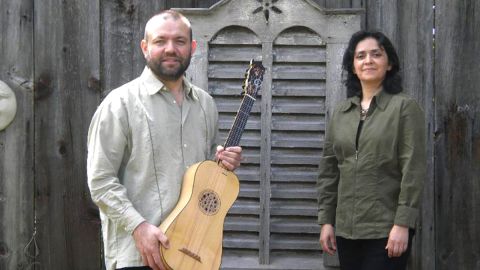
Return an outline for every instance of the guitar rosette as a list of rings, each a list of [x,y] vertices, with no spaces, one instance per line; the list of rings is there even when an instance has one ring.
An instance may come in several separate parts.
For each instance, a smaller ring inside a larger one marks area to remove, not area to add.
[[[199,207],[204,214],[209,215],[209,216],[214,215],[219,211],[221,204],[220,196],[214,191],[209,189],[205,189],[207,190],[202,191],[199,196]]]

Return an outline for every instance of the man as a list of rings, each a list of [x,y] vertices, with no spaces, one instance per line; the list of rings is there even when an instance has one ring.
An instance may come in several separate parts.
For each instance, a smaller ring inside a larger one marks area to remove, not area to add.
[[[140,43],[147,65],[140,77],[112,91],[99,106],[92,120],[88,135],[88,182],[93,201],[98,205],[100,211],[107,269],[165,269],[161,261],[159,250],[160,244],[168,248],[168,240],[158,226],[174,207],[179,197],[184,171],[192,164],[210,158],[213,151],[217,128],[218,115],[214,101],[206,92],[189,83],[183,76],[196,47],[189,21],[182,15],[174,11],[167,10],[151,18],[146,25],[144,38]],[[241,147],[237,146],[224,149],[218,146],[215,155],[227,169],[233,170],[240,165],[241,155]]]

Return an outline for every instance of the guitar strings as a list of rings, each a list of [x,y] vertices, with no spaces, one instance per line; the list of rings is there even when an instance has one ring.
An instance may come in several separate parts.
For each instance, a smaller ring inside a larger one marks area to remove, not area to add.
[[[207,232],[212,226],[205,226],[206,223],[210,223],[209,220],[212,216],[202,214],[201,211],[195,211],[194,219],[191,223],[191,228],[194,230],[189,230],[190,234],[188,238],[187,249],[199,255],[205,241],[205,237],[208,235]],[[226,185],[227,181],[220,181],[219,179],[224,169],[218,166],[217,166],[212,173],[210,178],[209,176],[206,182],[207,186],[212,187],[213,191],[218,191],[224,189]],[[196,237],[196,235],[192,235],[195,233],[201,237]],[[182,264],[187,261],[182,260]],[[198,192],[197,197],[201,194]],[[187,256],[185,253],[183,256]]]

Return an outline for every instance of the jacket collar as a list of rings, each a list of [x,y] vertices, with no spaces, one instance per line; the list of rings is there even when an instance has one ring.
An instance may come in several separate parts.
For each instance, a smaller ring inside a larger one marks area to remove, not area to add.
[[[169,91],[165,86],[155,75],[151,70],[150,68],[146,66],[143,71],[140,77],[144,84],[146,88],[146,90],[149,95],[153,95],[161,91]],[[183,78],[183,82],[184,90],[186,94],[186,97],[191,97],[189,98],[197,99],[197,98],[193,90],[193,86],[184,76]]]
[[[374,102],[376,107],[383,111],[385,110],[388,105],[388,104],[392,97],[392,94],[390,94],[386,92],[382,89],[378,94],[373,97],[372,102]],[[347,101],[341,109],[342,113],[347,111],[351,108],[360,106],[360,98],[359,96],[355,96],[347,99]]]

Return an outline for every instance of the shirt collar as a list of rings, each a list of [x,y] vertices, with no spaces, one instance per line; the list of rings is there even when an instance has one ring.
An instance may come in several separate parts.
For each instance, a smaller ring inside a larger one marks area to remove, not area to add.
[[[388,105],[388,104],[392,97],[392,94],[385,92],[383,89],[376,95],[374,100],[377,106],[377,108],[381,109],[383,111],[385,110]]]
[[[392,95],[386,92],[382,89],[376,94],[372,100],[375,103],[376,107],[384,111],[392,97]],[[341,109],[342,113],[348,111],[351,107],[355,106],[356,107],[360,106],[360,97],[358,96],[348,98],[346,103]]]
[[[165,86],[155,75],[151,70],[150,68],[146,66],[143,71],[140,77],[144,84],[149,95],[153,95],[161,91],[168,91],[168,90]],[[183,78],[183,83],[185,94],[186,92],[186,97],[191,97],[189,98],[197,99],[197,98],[193,90],[193,86],[184,76]]]

